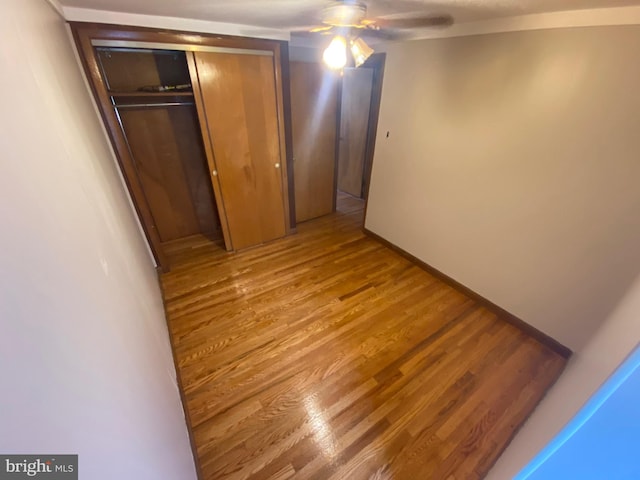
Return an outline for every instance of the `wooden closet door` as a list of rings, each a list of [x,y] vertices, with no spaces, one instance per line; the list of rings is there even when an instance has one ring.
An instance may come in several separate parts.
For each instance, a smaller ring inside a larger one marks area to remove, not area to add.
[[[318,63],[298,62],[290,62],[291,99],[296,215],[296,220],[300,222],[331,213],[334,209],[335,189],[336,139],[338,100],[338,77]]]
[[[233,249],[240,249],[284,236],[286,232],[281,168],[285,167],[280,153],[274,65],[272,56],[210,52],[194,52],[195,60],[205,114],[231,239]]]

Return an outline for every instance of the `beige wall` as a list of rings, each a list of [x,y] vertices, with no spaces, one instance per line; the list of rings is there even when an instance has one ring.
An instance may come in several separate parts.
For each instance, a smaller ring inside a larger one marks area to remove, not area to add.
[[[306,47],[298,46],[289,46],[289,57],[290,61],[307,62],[322,62],[322,56],[323,50],[319,48]]]
[[[640,95],[638,91],[640,26],[549,30],[389,44],[366,227],[401,247],[575,350],[580,349],[614,308],[640,270],[640,160]]]
[[[99,480],[126,479],[194,479],[195,471],[178,390],[156,273],[119,177],[114,160],[78,66],[62,18],[43,0],[3,0],[0,17],[0,87],[3,113],[0,119],[0,372],[2,383],[0,399],[0,451],[4,453],[79,453],[81,477]]]
[[[575,350],[566,371],[514,440],[488,476],[493,480],[509,480],[555,435],[640,341],[640,133],[640,61],[640,26],[549,30],[425,41],[389,45],[366,226]]]

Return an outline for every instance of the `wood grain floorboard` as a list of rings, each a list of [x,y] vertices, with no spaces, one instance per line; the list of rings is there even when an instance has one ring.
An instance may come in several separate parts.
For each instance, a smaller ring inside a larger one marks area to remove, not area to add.
[[[566,365],[563,358],[473,301],[361,232],[362,200],[340,194],[336,213],[300,224],[295,235],[237,253],[228,253],[205,237],[195,236],[169,246],[173,269],[161,278],[169,324],[204,480],[223,479],[281,480],[292,479],[481,479]]]

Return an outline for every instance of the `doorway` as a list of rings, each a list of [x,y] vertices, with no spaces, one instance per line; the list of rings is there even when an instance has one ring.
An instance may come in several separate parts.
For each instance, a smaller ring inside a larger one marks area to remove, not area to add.
[[[206,35],[195,36],[178,32],[109,25],[73,23],[71,28],[92,90],[116,154],[124,181],[158,267],[167,272],[172,262],[169,254],[209,243],[214,248],[236,251],[273,240],[291,232],[288,180],[289,159],[282,69],[284,45],[279,41]]]
[[[363,211],[367,198],[376,138],[385,57],[384,53],[374,54],[359,68],[346,68],[340,72],[329,71],[313,53],[297,50],[290,64],[292,130],[296,221],[302,222],[338,211],[351,210],[357,203]]]
[[[367,200],[375,143],[380,104],[385,54],[373,54],[365,64],[357,68],[344,68],[342,83],[340,110],[340,122],[338,146],[337,190],[353,197]]]
[[[94,52],[124,139],[133,162],[135,176],[141,188],[141,194],[149,208],[151,220],[146,227],[157,233],[163,252],[171,251],[187,240],[198,238],[206,239],[224,249],[224,244],[218,207],[209,177],[207,163],[185,51],[163,49],[96,46]]]

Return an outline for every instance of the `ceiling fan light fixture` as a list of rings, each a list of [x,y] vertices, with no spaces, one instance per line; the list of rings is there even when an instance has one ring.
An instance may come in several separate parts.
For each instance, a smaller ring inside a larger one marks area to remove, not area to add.
[[[345,37],[337,34],[332,40],[328,47],[325,50],[323,54],[323,61],[329,68],[337,70],[343,68],[347,62],[347,45]]]
[[[351,52],[353,56],[356,68],[365,63],[368,58],[374,53],[374,50],[370,47],[366,43],[362,38],[356,38],[351,41]]]

